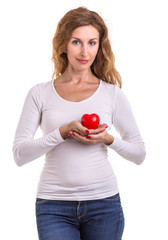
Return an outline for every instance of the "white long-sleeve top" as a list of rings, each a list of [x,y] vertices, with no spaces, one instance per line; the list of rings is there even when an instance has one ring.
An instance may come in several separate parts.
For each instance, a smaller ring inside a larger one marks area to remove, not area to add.
[[[38,158],[45,154],[45,163],[40,178],[37,191],[37,197],[40,198],[56,200],[72,200],[77,201],[97,199],[103,198],[114,195],[119,191],[116,177],[113,171],[111,164],[108,159],[107,148],[111,148],[124,158],[138,164],[142,163],[146,154],[145,147],[133,115],[129,102],[121,89],[117,85],[109,84],[101,79],[99,86],[92,96],[80,102],[71,102],[64,99],[57,93],[54,84],[54,80],[47,82],[38,84],[30,89],[25,101],[16,132],[13,147],[14,158],[17,165],[21,166]],[[61,135],[59,129],[63,126],[74,120],[81,121],[82,114],[88,114],[97,113],[100,118],[100,123],[105,123],[109,126],[105,131],[110,131],[113,125],[119,133],[121,138],[114,137],[114,141],[111,145],[107,146],[103,144],[88,145],[71,138],[64,140]],[[43,133],[43,137],[34,140],[34,136],[39,125]]]

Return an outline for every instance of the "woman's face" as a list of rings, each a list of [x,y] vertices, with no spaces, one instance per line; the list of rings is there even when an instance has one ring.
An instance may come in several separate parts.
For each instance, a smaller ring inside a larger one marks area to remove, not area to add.
[[[82,26],[77,28],[73,31],[69,42],[68,43],[67,48],[67,52],[68,62],[69,60],[68,66],[70,66],[75,70],[81,71],[89,69],[94,61],[98,51],[99,47],[99,33],[96,28],[91,25],[87,25],[89,26]]]

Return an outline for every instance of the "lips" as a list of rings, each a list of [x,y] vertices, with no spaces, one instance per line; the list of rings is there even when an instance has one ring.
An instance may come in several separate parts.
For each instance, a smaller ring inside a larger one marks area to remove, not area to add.
[[[77,59],[81,64],[87,64],[89,60]]]

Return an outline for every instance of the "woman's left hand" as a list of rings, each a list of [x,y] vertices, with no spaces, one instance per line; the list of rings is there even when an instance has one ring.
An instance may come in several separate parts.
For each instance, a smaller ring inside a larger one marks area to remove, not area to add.
[[[83,136],[76,132],[69,132],[69,134],[68,136],[73,138],[81,142],[88,144],[94,144],[103,143],[107,145],[109,145],[113,143],[114,139],[114,137],[106,132],[105,129],[108,127],[107,124],[101,124],[95,129],[90,129],[87,136]]]

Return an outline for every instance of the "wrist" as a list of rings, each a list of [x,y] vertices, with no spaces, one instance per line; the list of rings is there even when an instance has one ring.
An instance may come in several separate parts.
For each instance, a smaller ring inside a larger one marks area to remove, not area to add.
[[[68,134],[70,130],[69,129],[69,125],[66,125],[62,126],[59,130],[61,135],[64,140],[68,137]]]
[[[106,139],[105,145],[111,145],[114,141],[114,137],[112,135],[108,134],[108,137]]]

